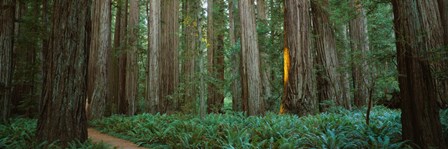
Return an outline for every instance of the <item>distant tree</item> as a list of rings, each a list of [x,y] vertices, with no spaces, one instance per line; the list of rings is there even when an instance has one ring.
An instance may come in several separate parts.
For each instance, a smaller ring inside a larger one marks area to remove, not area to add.
[[[221,19],[224,12],[224,0],[208,0],[207,17],[207,45],[208,67],[208,73],[211,78],[208,87],[207,111],[210,113],[213,112],[217,112],[223,107],[224,101],[224,97],[223,92],[219,89],[219,84],[224,81],[224,34],[223,29],[225,24],[225,20]]]
[[[317,69],[317,93],[320,103],[326,100],[333,101],[336,105],[348,107],[349,102],[343,98],[345,97],[342,87],[341,74],[337,71],[339,67],[339,61],[337,53],[335,36],[334,35],[329,18],[328,7],[328,0],[311,0],[312,13],[313,13],[312,17],[313,21],[314,44],[315,46],[317,55],[315,64]],[[325,110],[325,107],[321,107],[320,110]]]
[[[0,64],[1,62],[0,69],[0,98],[1,118],[0,122],[7,122],[10,115],[11,105],[12,74],[13,74],[12,67],[13,69],[12,63],[13,65],[12,57],[14,45],[14,32],[15,12],[16,0],[5,0],[1,2],[0,8],[2,8],[0,11],[0,30],[1,28],[0,37]]]
[[[261,68],[262,90],[262,94],[263,102],[264,102],[266,106],[271,106],[266,104],[272,93],[271,88],[272,90],[271,83],[271,66],[270,61],[273,60],[269,58],[268,49],[268,44],[271,44],[268,42],[268,37],[264,30],[268,25],[268,18],[267,16],[265,0],[257,0],[257,16],[258,28],[261,28],[262,32],[258,31],[258,35],[259,39],[258,41],[260,52]]]
[[[253,1],[248,1],[241,0],[239,3],[239,12],[241,24],[241,40],[243,76],[242,76],[247,82],[243,84],[243,97],[248,99],[242,99],[247,101],[247,113],[250,115],[257,115],[264,114],[264,108],[263,101],[261,96],[262,92],[262,86],[260,70],[260,55],[258,45],[258,39],[256,30],[256,26],[255,19],[256,21],[255,12]]]
[[[89,47],[87,29],[90,25],[88,21],[90,17],[90,0],[69,1],[63,0],[53,0],[53,9],[51,34],[49,36],[49,48],[43,51],[44,63],[44,81],[42,99],[40,113],[37,128],[37,133],[36,138],[40,141],[45,141],[52,142],[58,140],[63,146],[67,146],[69,141],[77,140],[84,142],[87,138],[87,122],[85,108],[87,93],[86,94],[87,86],[87,59]]]
[[[161,103],[162,103],[160,107],[162,112],[166,112],[176,110],[175,108],[178,107],[178,103],[173,99],[175,98],[170,98],[170,95],[173,95],[177,88],[179,83],[179,63],[178,58],[179,36],[179,0],[162,0],[161,3],[161,53],[160,58],[161,84],[160,93]]]
[[[92,16],[92,23],[91,38],[89,56],[89,71],[94,71],[89,73],[94,73],[93,76],[89,77],[88,80],[93,79],[93,84],[90,84],[92,90],[91,94],[88,99],[89,105],[87,110],[89,119],[101,118],[105,115],[106,105],[106,99],[109,93],[108,85],[108,74],[109,74],[107,70],[108,56],[111,46],[111,0],[95,0],[92,4],[93,9]]]
[[[179,103],[179,109],[184,109],[181,107],[188,105],[194,105],[197,94],[197,90],[196,86],[197,78],[195,74],[196,73],[197,59],[199,52],[199,48],[200,50],[199,44],[200,40],[198,27],[200,27],[199,17],[200,13],[201,3],[200,1],[186,0],[183,4],[183,8],[184,28],[183,33],[184,31],[184,39],[185,49],[183,55],[184,60],[182,66],[182,80],[186,87],[184,88],[185,92],[184,95]]]
[[[117,97],[116,106],[118,114],[127,114],[129,108],[128,102],[126,81],[127,67],[127,54],[129,46],[127,43],[128,33],[128,25],[129,27],[128,18],[128,8],[129,0],[118,0],[117,14],[115,20],[116,24],[115,24],[114,47],[116,50],[117,59],[117,63],[116,68],[118,73],[116,79],[117,86],[116,90],[112,90],[113,92],[117,92]]]
[[[232,81],[231,85],[232,91],[232,109],[235,111],[240,111],[242,110],[241,89],[241,78],[239,74],[240,74],[240,63],[241,59],[240,55],[240,51],[234,51],[232,54]],[[229,10],[229,32],[230,46],[235,49],[237,38],[236,28],[235,30],[236,25],[235,23],[237,19],[234,18],[239,15],[234,15],[236,14],[236,10],[234,0],[229,0],[228,8]]]
[[[161,12],[160,8],[161,2],[160,0],[151,0],[149,3],[150,6],[149,9],[150,12],[148,17],[149,17],[148,25],[149,31],[148,40],[149,38],[148,45],[148,66],[147,87],[147,96],[146,98],[148,106],[148,112],[155,114],[155,113],[160,112],[161,101],[160,94],[160,84],[161,86],[160,77],[160,69],[161,71],[159,60],[160,62],[160,46],[161,42],[160,40],[161,30],[161,26],[160,22]]]
[[[355,17],[350,21],[349,28],[350,44],[352,52],[352,72],[354,91],[354,104],[358,107],[364,106],[367,104],[368,94],[368,88],[369,80],[367,73],[368,65],[366,60],[366,54],[369,50],[368,36],[367,31],[367,22],[365,10],[362,5],[361,0],[350,0],[351,7],[355,10]]]
[[[134,115],[136,111],[136,106],[135,104],[137,99],[138,89],[138,75],[137,54],[138,31],[139,15],[139,5],[138,0],[130,0],[129,21],[127,33],[129,35],[127,39],[127,44],[129,47],[126,52],[126,75],[125,79],[126,83],[126,100],[128,108],[126,113],[130,115]]]
[[[311,49],[311,33],[310,35],[311,27],[310,23],[311,17],[309,12],[310,6],[310,2],[307,0],[300,1],[290,0],[284,3],[285,10],[284,23],[285,42],[284,49],[284,92],[281,104],[280,113],[292,113],[302,116],[310,114],[314,114],[318,112],[318,102],[316,97],[315,80],[313,77],[313,53]]]
[[[414,142],[422,148],[446,148],[446,143],[443,138],[439,115],[439,109],[436,102],[437,98],[437,93],[431,72],[429,59],[431,56],[433,48],[438,48],[443,41],[442,23],[440,22],[436,0],[411,0],[407,1],[397,0],[393,0],[394,23],[397,45],[397,56],[398,66],[402,116],[402,134],[404,140],[410,140]]]

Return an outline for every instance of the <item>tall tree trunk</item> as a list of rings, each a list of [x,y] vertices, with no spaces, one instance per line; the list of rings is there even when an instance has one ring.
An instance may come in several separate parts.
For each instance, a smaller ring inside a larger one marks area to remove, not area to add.
[[[215,47],[214,49],[215,42],[214,23],[214,1],[216,0],[207,0],[207,46],[207,52],[208,64],[207,69],[208,67],[208,73],[210,77],[211,78],[215,78],[215,70],[214,66],[215,56],[214,58],[215,52]],[[215,111],[216,108],[214,104],[214,99],[216,92],[215,86],[214,86],[213,82],[209,82],[208,84],[207,109],[208,113]]]
[[[163,112],[173,111],[176,106],[177,108],[177,103],[174,98],[170,98],[169,96],[174,94],[178,85],[178,76],[179,74],[178,69],[179,65],[178,58],[178,44],[179,39],[178,35],[179,25],[178,19],[179,15],[178,13],[179,9],[179,0],[162,0],[161,3],[161,23],[162,21],[161,28],[162,32],[161,33],[161,63],[161,80],[160,97],[163,103],[161,106]]]
[[[224,39],[223,30],[224,20],[220,19],[221,16],[224,12],[224,1],[220,0],[208,0],[208,5],[207,12],[208,16],[207,36],[207,47],[208,65],[208,69],[209,75],[212,81],[209,81],[207,107],[209,113],[216,112],[220,111],[223,106],[223,102],[224,98],[223,94],[220,90],[219,86],[224,80]]]
[[[438,4],[439,8],[441,22],[444,30],[444,45],[440,48],[442,49],[440,53],[442,53],[442,54],[445,59],[438,61],[439,65],[437,71],[439,71],[440,75],[436,78],[436,84],[438,91],[438,98],[440,107],[444,108],[448,108],[448,91],[447,93],[448,87],[448,78],[446,77],[448,74],[448,60],[445,58],[448,57],[448,26],[448,1],[444,0],[438,0]]]
[[[403,139],[413,141],[422,148],[447,148],[446,144],[443,139],[442,130],[439,117],[439,109],[436,102],[437,97],[434,83],[433,82],[429,63],[426,59],[430,56],[432,48],[439,48],[443,43],[442,24],[438,16],[437,0],[429,0],[425,1],[415,0],[404,1],[400,0],[393,0],[394,26],[396,30],[397,43],[397,55],[402,116],[401,120],[402,124]]]
[[[147,98],[146,98],[148,106],[148,112],[153,113],[162,112],[160,106],[161,106],[160,89],[161,84],[160,79],[161,79],[160,74],[160,61],[161,39],[160,41],[161,33],[161,12],[160,8],[161,4],[161,0],[150,0],[150,10],[149,21],[148,25],[149,31],[148,64],[148,70],[147,85]]]
[[[120,6],[119,9],[121,9],[120,26],[119,32],[120,37],[114,37],[117,38],[119,43],[117,47],[119,48],[118,55],[118,88],[118,110],[120,114],[127,114],[129,107],[127,100],[127,89],[128,91],[126,84],[127,64],[127,54],[129,46],[127,45],[126,38],[128,38],[128,14],[128,4],[129,0],[122,0],[118,2]]]
[[[232,107],[233,111],[240,111],[242,110],[241,91],[241,86],[240,71],[239,73],[240,67],[240,51],[234,51],[232,55],[232,85],[231,83],[232,89]],[[228,4],[229,10],[229,32],[230,44],[232,48],[233,49],[234,49],[236,45],[235,26],[235,19],[234,15],[236,11],[235,12],[235,7],[234,0],[229,0],[229,6]]]
[[[354,102],[357,107],[365,106],[368,96],[368,84],[369,84],[368,80],[367,69],[368,65],[365,59],[367,54],[365,53],[369,51],[369,47],[367,31],[367,21],[364,8],[359,0],[351,0],[351,5],[356,11],[356,17],[350,21],[350,42],[352,53],[352,72],[354,91]]]
[[[50,20],[49,9],[49,4],[48,0],[42,0],[42,10],[41,8],[42,14],[42,24],[39,25],[43,26],[42,34],[48,35],[50,34],[50,30],[51,24],[49,20]],[[40,57],[39,57],[41,62],[42,62],[41,68],[40,72],[41,71],[42,78],[46,78],[44,71],[45,70],[47,69],[45,64],[43,63],[44,61],[44,57],[43,53],[48,53],[47,51],[49,47],[49,36],[42,36],[42,53]],[[39,99],[38,111],[41,112],[40,111],[43,107],[42,108],[43,98],[39,98]],[[41,88],[40,91],[39,97],[40,97],[42,96],[44,91]],[[43,81],[42,79],[41,87],[43,88]]]
[[[345,107],[350,110],[351,108],[352,110],[352,97],[350,93],[351,88],[350,81],[349,81],[351,76],[350,72],[345,72],[345,74],[341,74],[340,78],[342,82],[342,87],[343,93],[344,93],[342,97],[344,101],[344,107]],[[349,42],[348,34],[347,25],[343,25],[342,27],[343,41],[343,45],[344,49],[350,49]],[[340,52],[338,52],[338,57],[342,58],[346,58],[350,57],[349,53],[344,51]],[[342,60],[341,62],[341,66],[348,66],[351,64],[346,60]]]
[[[271,86],[270,82],[271,76],[271,67],[269,63],[270,59],[268,54],[267,53],[267,37],[265,33],[259,33],[258,35],[259,39],[258,43],[259,43],[260,54],[261,58],[261,70],[262,88],[263,90],[262,95],[263,101],[266,106],[270,106],[267,102],[268,100],[271,96]],[[266,11],[265,0],[257,0],[257,15],[259,24],[257,25],[264,26],[268,27],[267,20],[267,16]],[[269,110],[271,108],[265,107]]]
[[[77,140],[84,142],[87,138],[87,123],[85,110],[87,82],[86,78],[87,68],[87,54],[89,49],[87,31],[90,14],[90,5],[89,0],[68,1],[64,0],[53,0],[53,8],[52,31],[49,40],[49,49],[43,53],[44,56],[45,74],[42,99],[42,107],[37,126],[37,135],[38,141],[46,141],[51,142],[59,140],[63,146],[67,146],[69,141]]]
[[[186,60],[184,62],[183,69],[183,81],[186,86],[185,91],[185,95],[180,103],[178,108],[182,110],[182,106],[187,105],[194,105],[196,97],[197,91],[196,93],[197,88],[194,87],[198,86],[195,83],[197,79],[196,79],[195,75],[196,69],[195,70],[196,64],[196,58],[198,54],[199,48],[198,44],[200,41],[199,37],[198,28],[199,24],[198,24],[200,12],[199,7],[200,9],[200,1],[191,1],[191,0],[184,3],[184,23],[186,27],[184,31],[185,35],[185,50],[183,56]]]
[[[313,53],[310,47],[311,42],[310,29],[311,29],[310,22],[311,18],[309,13],[310,5],[309,0],[295,1],[291,0],[289,1],[285,1],[285,17],[284,28],[285,36],[284,59],[284,89],[283,100],[282,98],[280,113],[293,113],[302,116],[310,114],[314,114],[318,112],[318,102],[315,93],[316,93],[313,75]]]
[[[317,95],[320,103],[326,100],[332,101],[337,105],[341,106],[344,105],[343,100],[345,94],[342,90],[342,83],[340,79],[340,74],[337,70],[339,65],[336,48],[336,41],[332,30],[330,25],[329,14],[326,10],[328,6],[328,0],[312,0],[311,5],[312,9],[313,29],[315,37],[314,43],[317,51],[316,59],[317,76]],[[324,112],[327,107],[320,107],[320,110]]]
[[[1,62],[0,69],[0,98],[1,114],[1,118],[0,122],[7,122],[10,115],[11,101],[11,90],[12,86],[11,86],[13,70],[12,70],[13,59],[12,61],[14,42],[14,32],[15,12],[16,0],[5,0],[1,2],[0,19],[1,20],[0,27],[2,32],[0,34],[0,64]]]
[[[126,52],[126,101],[128,106],[127,113],[129,115],[134,115],[136,111],[135,101],[137,100],[138,88],[138,75],[137,52],[138,31],[139,17],[139,7],[138,0],[130,0],[130,10],[128,32],[129,37],[127,42],[129,46],[129,51]]]
[[[263,105],[263,101],[261,97],[262,91],[262,86],[260,70],[260,58],[256,28],[255,18],[255,12],[254,8],[253,1],[239,1],[239,10],[241,25],[241,36],[242,56],[243,68],[245,76],[243,77],[247,78],[247,86],[243,86],[243,88],[247,88],[249,92],[242,92],[248,94],[242,97],[247,97],[248,107],[247,111],[249,115],[259,115],[264,113]]]
[[[109,93],[108,85],[108,71],[107,73],[108,54],[110,49],[111,33],[111,0],[94,0],[93,3],[92,28],[90,48],[89,59],[89,69],[92,64],[94,67],[94,83],[90,85],[92,85],[93,91],[91,97],[87,99],[89,99],[89,104],[87,112],[89,119],[95,119],[103,117],[105,115],[106,105],[106,98]],[[95,56],[91,54],[96,53]]]
[[[119,72],[119,59],[122,44],[121,42],[124,35],[121,34],[125,33],[122,31],[125,29],[123,25],[124,25],[122,19],[124,15],[123,8],[123,0],[118,0],[118,4],[116,10],[114,30],[113,49],[112,47],[111,52],[108,53],[108,61],[107,65],[108,69],[108,80],[109,88],[108,95],[107,99],[109,100],[108,105],[110,114],[116,114],[120,113],[120,92],[122,91],[119,91],[120,87],[119,88],[120,83]]]

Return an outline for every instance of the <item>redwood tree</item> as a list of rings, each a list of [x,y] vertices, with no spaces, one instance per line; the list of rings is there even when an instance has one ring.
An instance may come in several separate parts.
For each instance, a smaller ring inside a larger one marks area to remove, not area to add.
[[[63,0],[53,0],[52,29],[49,39],[49,48],[43,51],[44,61],[44,81],[41,107],[37,128],[37,133],[36,138],[40,141],[46,141],[51,142],[59,140],[64,147],[67,143],[76,139],[84,142],[87,138],[87,123],[85,110],[86,98],[86,90],[87,54],[89,50],[87,28],[89,25],[88,20],[90,17],[90,0],[69,1]]]
[[[106,99],[109,90],[108,87],[109,86],[107,78],[108,78],[107,65],[108,54],[111,46],[110,45],[111,37],[110,39],[111,31],[111,0],[96,0],[91,4],[93,5],[92,26],[91,38],[89,58],[89,71],[94,71],[89,73],[93,73],[93,78],[92,76],[88,78],[94,84],[90,84],[92,91],[89,97],[88,115],[89,119],[100,118],[104,116],[106,108]]]
[[[442,24],[439,19],[437,4],[436,0],[393,0],[394,23],[397,45],[397,55],[401,104],[402,115],[401,116],[403,139],[413,141],[422,148],[447,148],[443,138],[439,115],[439,109],[436,103],[437,96],[432,74],[431,73],[429,59],[432,49],[439,47],[443,39]]]
[[[316,93],[313,75],[313,53],[310,46],[311,42],[311,34],[310,36],[311,27],[310,23],[311,17],[309,12],[310,6],[310,2],[307,0],[289,0],[284,3],[285,10],[284,27],[285,36],[284,55],[284,91],[281,103],[280,113],[290,113],[297,114],[301,116],[310,114],[314,114],[318,112],[318,102],[315,93]]]
[[[243,98],[247,98],[247,111],[249,115],[259,115],[264,113],[263,101],[261,96],[262,92],[262,86],[260,70],[260,56],[259,52],[257,35],[255,19],[256,19],[253,1],[243,0],[239,0],[239,12],[241,24],[241,42],[243,73],[243,77],[248,82],[242,85],[243,90],[247,90],[247,92],[243,92]]]
[[[13,46],[14,40],[14,34],[15,6],[16,0],[3,0],[0,4],[1,9],[0,12],[0,21],[1,19],[0,26],[1,31],[0,34],[0,64],[1,62],[0,69],[0,100],[1,116],[0,122],[6,122],[9,117],[10,113],[11,93],[12,83],[11,85],[12,77],[12,55],[14,44]]]
[[[313,16],[313,32],[315,36],[314,43],[316,50],[317,55],[316,59],[317,76],[317,80],[318,98],[320,102],[327,100],[333,101],[337,105],[348,107],[349,102],[343,102],[348,100],[343,99],[345,93],[343,92],[342,87],[342,83],[341,79],[340,74],[337,70],[339,67],[339,63],[336,46],[336,42],[329,18],[329,14],[327,10],[329,4],[328,0],[312,0],[311,4]],[[324,110],[325,107],[321,107],[321,111]]]
[[[160,88],[161,83],[160,80],[160,65],[159,60],[160,62],[160,48],[161,40],[160,42],[161,28],[161,24],[160,20],[161,14],[160,15],[161,9],[160,11],[161,0],[151,0],[149,3],[150,6],[149,11],[149,21],[148,25],[149,31],[148,40],[149,38],[148,45],[148,65],[147,86],[147,95],[146,99],[147,105],[147,112],[154,113],[161,112],[161,108]]]
[[[354,104],[359,107],[366,105],[368,97],[368,84],[369,84],[367,76],[367,69],[368,65],[366,59],[366,54],[369,50],[368,38],[367,31],[367,20],[366,16],[365,11],[360,0],[351,0],[350,3],[356,13],[354,18],[350,21],[349,28],[350,44],[352,52],[352,72],[354,91]]]
[[[172,98],[171,98],[175,91],[178,86],[179,78],[179,69],[178,54],[179,38],[178,34],[179,28],[179,0],[162,0],[161,3],[161,49],[160,66],[161,76],[160,96],[162,103],[160,107],[162,112],[166,112],[174,110],[178,103]]]

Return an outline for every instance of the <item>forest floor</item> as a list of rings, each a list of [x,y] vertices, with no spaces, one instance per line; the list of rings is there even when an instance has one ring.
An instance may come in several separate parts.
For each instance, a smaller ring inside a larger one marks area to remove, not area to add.
[[[137,146],[137,145],[129,141],[128,141],[121,139],[105,134],[102,133],[92,128],[88,128],[88,135],[91,140],[95,143],[99,143],[103,142],[104,143],[112,146],[112,148],[123,149],[145,149],[145,148]]]

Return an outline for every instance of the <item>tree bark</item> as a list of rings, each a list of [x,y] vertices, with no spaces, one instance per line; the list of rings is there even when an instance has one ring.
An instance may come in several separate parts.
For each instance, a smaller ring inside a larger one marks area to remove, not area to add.
[[[350,42],[352,53],[352,72],[354,91],[354,104],[358,107],[365,106],[368,99],[368,84],[369,84],[368,80],[367,70],[368,65],[365,59],[367,54],[365,53],[369,51],[369,47],[367,31],[367,21],[364,8],[359,0],[351,0],[352,7],[356,10],[356,14],[355,18],[351,20],[349,25],[350,29]],[[357,59],[359,61],[353,61]]]
[[[161,112],[168,112],[176,109],[174,108],[178,106],[177,99],[169,96],[174,94],[178,85],[178,78],[179,73],[178,70],[179,66],[178,57],[178,44],[179,38],[178,34],[179,28],[179,24],[178,20],[179,14],[178,15],[179,7],[179,0],[162,0],[161,3],[161,23],[162,21],[161,28],[162,32],[161,33],[161,63],[161,79],[160,98],[162,99]]]
[[[116,13],[115,17],[113,47],[109,53],[108,54],[108,61],[107,66],[108,70],[108,83],[109,85],[108,90],[108,95],[107,99],[109,100],[108,102],[109,114],[116,114],[120,113],[120,94],[119,87],[120,83],[119,72],[119,58],[122,44],[121,42],[124,35],[121,35],[124,33],[123,30],[124,29],[123,24],[124,26],[122,19],[124,15],[123,14],[123,0],[118,0],[117,2],[118,4],[116,9]]]
[[[13,72],[12,67],[13,62],[12,55],[13,57],[14,37],[14,32],[15,12],[16,0],[5,0],[0,3],[2,8],[0,11],[0,26],[1,30],[0,37],[0,64],[1,62],[0,69],[0,95],[1,117],[0,122],[4,123],[7,122],[10,115],[11,102],[12,76]]]
[[[209,77],[214,79],[216,74],[214,66],[215,60],[214,54],[215,56],[215,47],[214,49],[215,42],[214,23],[214,1],[216,0],[207,0],[207,45],[208,70]],[[214,82],[208,82],[208,86],[207,107],[207,112],[210,113],[214,111],[218,111],[215,109],[220,108],[215,105],[214,106],[215,100],[214,102],[215,98],[216,91],[215,87]]]
[[[437,67],[437,72],[438,70],[440,74],[436,79],[436,84],[438,91],[438,98],[439,106],[442,108],[448,108],[448,91],[447,93],[448,87],[448,78],[446,77],[448,74],[448,60],[445,58],[448,57],[448,26],[448,2],[445,0],[438,0],[438,4],[439,8],[441,22],[444,30],[444,43],[441,49],[442,60],[438,61],[439,65],[435,67]]]
[[[241,111],[242,109],[241,90],[241,86],[240,71],[239,73],[240,67],[240,51],[235,51],[232,55],[232,85],[231,83],[232,89],[232,107],[233,111]],[[235,48],[236,41],[235,30],[235,19],[234,15],[235,11],[235,7],[234,0],[229,0],[229,6],[228,4],[229,10],[229,32],[230,44],[232,48]]]
[[[280,113],[292,113],[302,116],[310,114],[314,114],[318,112],[318,102],[316,97],[315,80],[313,77],[313,53],[310,47],[311,42],[310,29],[311,29],[310,22],[311,18],[308,10],[310,9],[310,3],[308,0],[298,1],[285,1],[285,19],[284,26],[285,36],[284,59],[284,91]]]
[[[253,1],[239,1],[239,10],[241,25],[241,36],[242,56],[243,68],[245,76],[243,77],[247,78],[247,84],[242,88],[247,88],[249,92],[242,92],[247,93],[247,95],[242,97],[247,97],[248,105],[248,110],[247,108],[248,115],[259,115],[264,113],[263,105],[263,101],[261,97],[262,92],[260,68],[260,56],[259,52],[257,35],[255,19],[256,19]]]
[[[45,74],[42,99],[42,107],[38,121],[36,138],[40,141],[46,141],[51,142],[59,140],[63,146],[67,146],[69,141],[77,140],[84,142],[87,138],[87,123],[85,110],[87,82],[86,78],[87,72],[87,52],[89,49],[87,31],[88,25],[88,20],[90,17],[90,5],[89,0],[68,1],[62,0],[53,0],[53,8],[52,31],[49,38],[49,49],[44,51],[44,63],[45,67],[44,74]]]
[[[443,43],[442,25],[437,16],[438,10],[436,0],[429,0],[425,1],[415,0],[406,1],[398,0],[393,0],[394,24],[397,40],[397,55],[401,103],[402,115],[401,115],[403,138],[405,140],[410,140],[414,142],[422,148],[446,148],[446,142],[444,142],[439,116],[439,109],[436,102],[437,98],[437,94],[430,69],[430,62],[426,59],[430,56],[432,48],[438,48]]]
[[[149,29],[148,62],[148,68],[147,87],[147,96],[148,112],[154,114],[158,112],[162,112],[160,108],[161,104],[160,91],[160,84],[161,86],[160,77],[160,57],[161,43],[160,39],[161,35],[161,26],[160,22],[161,18],[161,9],[160,11],[161,1],[159,0],[150,0],[150,11],[148,27]]]
[[[326,10],[328,6],[328,0],[312,0],[311,3],[312,10],[313,28],[314,36],[315,34],[314,44],[317,51],[316,59],[317,76],[317,95],[320,103],[326,100],[332,101],[337,105],[341,106],[344,105],[343,100],[345,94],[342,90],[342,82],[340,79],[340,74],[337,70],[339,66],[336,47],[336,41],[332,29],[330,25],[329,14]],[[324,107],[320,106],[320,111],[324,111],[329,107]]]
[[[127,93],[128,91],[126,83],[127,65],[127,54],[129,46],[126,41],[128,41],[126,39],[128,36],[128,6],[129,0],[119,0],[118,2],[121,15],[119,21],[120,21],[119,32],[120,37],[114,37],[118,39],[118,47],[117,45],[118,51],[118,101],[118,105],[117,107],[120,114],[128,114],[129,106],[127,100]]]
[[[111,33],[111,0],[97,0],[93,2],[92,28],[90,48],[89,59],[89,68],[92,64],[94,67],[94,83],[92,84],[93,90],[91,97],[87,99],[89,99],[89,104],[87,112],[89,119],[96,119],[105,116],[106,104],[106,99],[109,91],[108,86],[109,86],[107,78],[108,78],[107,66],[108,60],[108,54],[110,49]],[[95,56],[91,54],[96,53]]]
[[[129,46],[129,51],[126,52],[126,101],[128,106],[127,113],[129,115],[134,115],[136,111],[136,107],[135,102],[137,100],[138,88],[138,75],[137,52],[138,33],[139,15],[139,7],[138,0],[130,0],[130,10],[128,32],[129,37],[127,42]]]

